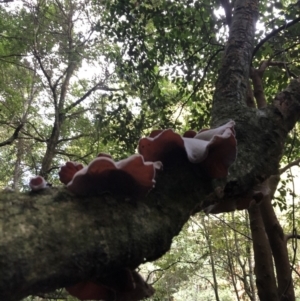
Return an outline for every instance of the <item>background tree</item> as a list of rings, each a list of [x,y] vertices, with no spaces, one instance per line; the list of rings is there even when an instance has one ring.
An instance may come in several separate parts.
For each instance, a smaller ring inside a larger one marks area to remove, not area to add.
[[[42,194],[2,194],[0,209],[3,236],[1,240],[0,263],[3,274],[0,279],[0,296],[8,301],[70,285],[84,279],[103,278],[112,271],[122,267],[136,268],[140,263],[157,259],[168,251],[172,240],[192,214],[202,210],[212,213],[232,211],[236,209],[248,209],[255,264],[257,292],[260,300],[295,300],[292,272],[295,268],[297,227],[294,201],[291,212],[291,234],[285,236],[271,203],[281,175],[290,167],[299,163],[297,129],[300,90],[298,77],[299,17],[294,4],[286,1],[258,3],[254,0],[230,2],[210,3],[212,2],[160,1],[156,2],[112,1],[106,4],[72,1],[50,1],[24,2],[22,6],[9,9],[3,6],[1,12],[1,61],[3,65],[1,98],[3,130],[2,155],[8,168],[2,171],[3,186],[10,184],[15,188],[21,187],[27,175],[37,173],[56,180],[56,172],[60,164],[68,158],[86,162],[100,151],[112,150],[117,158],[133,152],[139,136],[155,127],[199,128],[210,123],[213,127],[235,119],[239,154],[227,180],[208,183],[207,179],[195,177],[190,166],[178,166],[166,170],[158,177],[156,189],[134,206],[125,202],[115,202],[111,196],[86,199],[78,198],[61,189],[48,190]],[[245,275],[253,273],[253,264],[237,256],[235,268],[227,251],[227,261],[221,264],[230,271],[232,285],[238,299],[238,278],[251,301],[256,298],[253,280]],[[202,226],[203,242],[208,248],[204,258],[209,258],[213,275],[220,273],[221,262],[213,256],[217,245],[204,220],[200,220]],[[86,63],[93,63],[101,67],[95,78],[81,77]],[[210,282],[214,290],[216,299],[220,298],[220,281],[215,277]],[[284,182],[276,201],[284,209],[284,199],[287,189]],[[293,241],[293,259],[289,259],[287,241]],[[249,246],[245,244],[244,254],[251,260]],[[256,21],[266,25],[255,32]],[[223,244],[229,250],[229,234]],[[37,257],[45,259],[38,263],[33,260]],[[237,252],[236,239],[233,235],[233,243]],[[280,159],[285,166],[279,169]],[[287,135],[294,128],[292,136]],[[250,239],[247,229],[248,244]]]

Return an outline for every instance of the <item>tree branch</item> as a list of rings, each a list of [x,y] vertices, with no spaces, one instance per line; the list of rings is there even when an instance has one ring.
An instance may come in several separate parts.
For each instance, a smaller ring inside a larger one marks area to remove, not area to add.
[[[36,58],[41,69],[48,83],[49,87],[52,92],[53,96],[56,95],[55,89],[53,87],[52,83],[51,78],[44,67],[40,56],[39,56],[38,52],[34,47],[33,52],[33,54],[35,58]]]
[[[86,92],[84,95],[67,107],[65,108],[65,112],[69,112],[71,109],[75,107],[83,101],[94,92],[97,90],[112,91],[119,91],[123,89],[115,88],[110,88],[104,85],[102,84],[104,83],[99,83],[97,84]]]
[[[57,144],[61,143],[62,142],[71,141],[76,139],[76,140],[83,137],[88,137],[89,135],[80,134],[78,135],[66,138],[59,139],[57,142]]]
[[[18,138],[19,133],[23,127],[24,125],[22,122],[15,130],[12,136],[6,140],[2,142],[0,142],[0,147],[7,145],[8,145],[12,144],[14,140]]]
[[[156,188],[142,200],[132,200],[114,199],[108,194],[104,194],[98,197],[76,197],[64,189],[46,189],[38,193],[19,194],[15,193],[0,193],[0,229],[5,229],[0,235],[0,300],[13,301],[19,300],[31,294],[44,293],[58,288],[72,285],[83,280],[103,278],[115,269],[126,267],[133,269],[143,262],[155,260],[169,250],[173,237],[178,234],[184,224],[188,219],[192,210],[208,192],[209,182],[196,176],[193,167],[189,165],[162,172],[158,177]]]
[[[263,85],[262,81],[263,75],[265,70],[269,64],[269,61],[263,61],[258,69],[252,68],[250,70],[250,76],[252,80],[254,90],[253,92],[256,100],[257,106],[259,109],[263,108],[267,106],[267,103],[265,97]]]
[[[265,43],[271,38],[273,37],[280,32],[287,29],[288,28],[292,26],[300,21],[300,17],[297,18],[290,22],[285,24],[274,30],[270,33],[266,35],[266,37],[261,40],[256,46],[253,51],[252,55],[252,59],[255,56],[258,51],[262,46]]]
[[[279,173],[282,174],[292,167],[293,166],[299,166],[300,162],[300,158],[295,160],[291,162],[290,162],[285,166],[283,168],[279,169]]]
[[[68,153],[61,150],[58,150],[54,153],[67,157],[73,161],[81,162],[87,164],[89,163],[87,158],[88,158],[95,153],[92,152],[88,153],[83,156],[78,156],[80,155]]]
[[[232,115],[228,111],[235,106],[235,110],[238,105],[241,109],[245,108],[247,95],[250,65],[252,58],[252,50],[254,46],[254,42],[255,26],[258,15],[258,1],[247,1],[237,0],[234,7],[232,23],[230,29],[228,42],[225,48],[222,64],[216,84],[216,89],[213,100],[212,117],[212,124],[217,126],[218,122],[217,119],[222,119],[227,111],[229,115]],[[224,112],[224,114],[219,114],[219,112]]]
[[[273,102],[274,107],[279,111],[283,118],[284,123],[288,130],[291,130],[300,117],[300,104],[299,100],[300,92],[300,78],[292,80],[287,88],[283,91],[277,94]]]
[[[296,234],[296,235],[292,233],[288,234],[286,234],[286,237],[285,235],[286,241],[287,241],[294,238],[295,239],[300,239],[300,234]]]

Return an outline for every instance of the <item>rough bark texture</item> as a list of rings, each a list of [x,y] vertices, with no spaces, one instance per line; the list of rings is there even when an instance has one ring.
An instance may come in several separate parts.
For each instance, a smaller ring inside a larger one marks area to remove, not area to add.
[[[288,88],[276,96],[274,104],[261,109],[252,108],[247,106],[248,86],[254,39],[255,25],[258,13],[258,1],[252,0],[236,1],[228,43],[226,47],[218,79],[216,85],[216,89],[213,101],[212,118],[212,125],[217,126],[231,119],[236,120],[236,135],[238,143],[238,157],[233,167],[226,188],[228,205],[230,211],[237,207],[235,203],[236,196],[244,193],[247,204],[252,198],[249,188],[265,180],[270,175],[277,174],[280,160],[288,131],[293,127],[299,118],[300,108],[300,85],[299,80],[293,80]]]
[[[63,189],[47,189],[40,193],[19,194],[9,192],[0,194],[0,300],[13,301],[34,293],[51,291],[57,288],[74,284],[81,280],[105,277],[109,271],[123,267],[135,268],[143,262],[150,261],[158,258],[169,250],[173,237],[178,234],[184,224],[188,220],[190,213],[201,199],[207,192],[208,183],[204,181],[192,165],[187,163],[186,167],[164,172],[158,179],[157,188],[149,194],[145,200],[127,201],[114,199],[109,195],[104,195],[100,197],[82,198],[75,197]]]

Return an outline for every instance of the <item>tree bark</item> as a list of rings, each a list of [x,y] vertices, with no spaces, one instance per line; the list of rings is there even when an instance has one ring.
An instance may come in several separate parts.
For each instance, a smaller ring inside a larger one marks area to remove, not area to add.
[[[248,210],[250,219],[250,226],[253,240],[253,244],[255,263],[256,284],[260,301],[280,301],[277,293],[276,279],[273,267],[272,255],[267,237],[265,231],[263,221],[260,212],[259,206],[254,200],[250,206]]]
[[[285,236],[282,228],[277,218],[273,207],[271,203],[272,198],[275,192],[280,179],[280,176],[272,176],[267,182],[269,185],[271,191],[269,195],[265,197],[260,206],[261,215],[262,215],[265,228],[270,244],[275,264],[277,278],[278,288],[278,294],[281,301],[294,301],[295,299],[294,289],[292,277],[292,272],[289,259]]]
[[[160,257],[169,250],[173,237],[178,234],[184,224],[188,220],[190,213],[206,194],[210,185],[195,173],[194,166],[188,164],[183,168],[166,171],[158,177],[157,186],[144,200],[133,200],[129,201],[117,200],[107,194],[97,197],[82,198],[76,197],[64,189],[58,189],[50,188],[40,192],[23,194],[4,192],[0,194],[0,296],[0,300],[12,301],[19,300],[31,294],[49,292],[60,287],[69,286],[83,280],[103,278],[109,273],[119,268],[126,267],[133,269],[143,262],[155,260]]]

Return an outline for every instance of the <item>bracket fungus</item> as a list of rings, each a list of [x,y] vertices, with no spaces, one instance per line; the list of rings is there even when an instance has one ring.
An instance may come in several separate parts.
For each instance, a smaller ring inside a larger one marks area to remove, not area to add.
[[[153,287],[145,281],[139,273],[135,271],[132,271],[126,268],[120,270],[116,273],[114,273],[107,278],[104,283],[100,283],[96,281],[84,281],[76,284],[72,286],[66,287],[66,290],[73,296],[81,300],[94,300],[117,301],[136,301],[151,297],[155,291]]]
[[[214,129],[206,129],[202,130],[198,133],[191,131],[187,132],[182,136],[170,129],[159,131],[161,130],[156,130],[151,133],[149,137],[140,139],[138,149],[140,154],[144,157],[145,161],[162,161],[163,164],[168,166],[179,159],[183,157],[187,158],[192,163],[199,164],[204,171],[212,178],[222,178],[227,176],[230,165],[235,161],[237,153],[237,143],[235,138],[234,121],[230,121],[225,124]]]
[[[162,162],[144,162],[143,156],[136,154],[115,163],[108,154],[99,154],[97,158],[90,162],[88,166],[82,168],[70,162],[61,168],[60,175],[61,181],[66,184],[68,189],[75,194],[83,196],[90,195],[98,195],[106,192],[117,193],[125,197],[138,197],[146,193],[154,187],[156,170],[162,168]],[[80,168],[76,173],[75,168]]]

